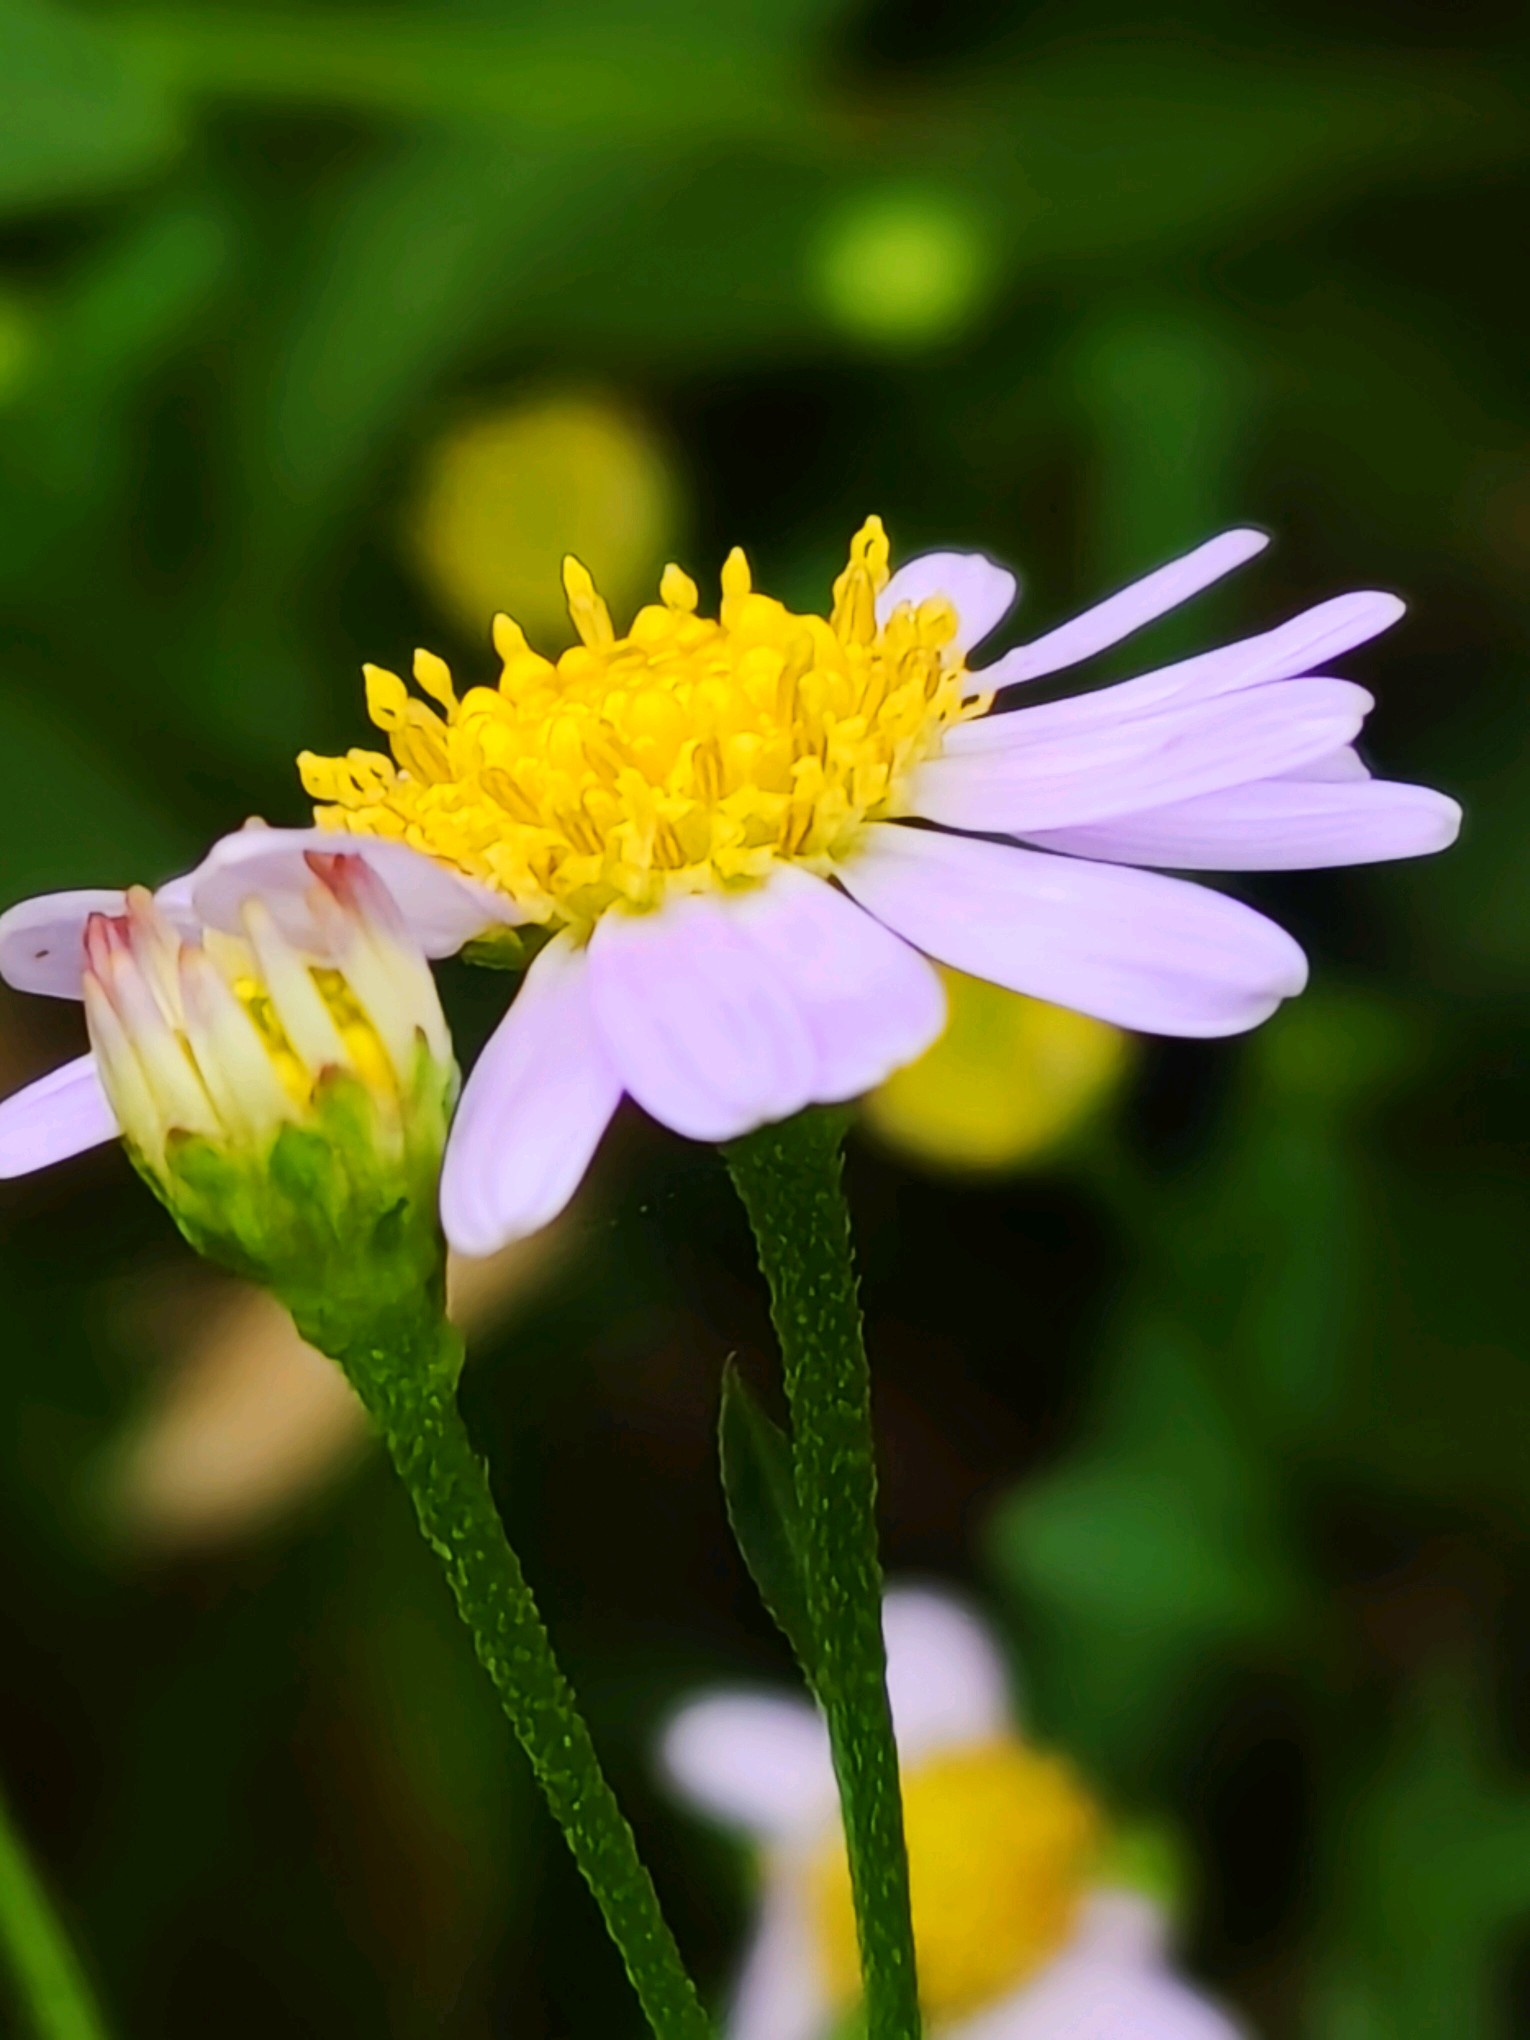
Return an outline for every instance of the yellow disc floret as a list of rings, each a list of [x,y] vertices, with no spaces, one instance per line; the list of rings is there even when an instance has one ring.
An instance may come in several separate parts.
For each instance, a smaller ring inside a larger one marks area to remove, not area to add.
[[[936,2023],[968,2016],[1006,1996],[1067,1942],[1100,1840],[1099,1815],[1069,1769],[1058,1760],[1006,1739],[937,1756],[904,1774],[904,1806],[920,1996],[927,2018]],[[837,1841],[815,1870],[815,1908],[824,1981],[837,2007],[847,2008],[859,1993],[859,1971],[848,1869],[842,1842]]]
[[[423,701],[394,673],[366,668],[368,711],[388,737],[391,756],[356,749],[338,759],[303,754],[298,764],[322,826],[403,841],[504,892],[527,920],[587,926],[612,903],[652,909],[669,893],[757,882],[783,859],[827,872],[867,822],[902,813],[909,773],[938,750],[947,727],[987,708],[987,699],[965,699],[953,608],[937,596],[877,620],[877,597],[888,581],[888,541],[878,518],[857,534],[828,618],[797,614],[753,588],[747,559],[736,549],[724,564],[719,618],[697,615],[697,585],[675,565],[663,572],[659,603],[642,608],[622,638],[584,567],[570,558],[563,569],[568,608],[580,641],[553,662],[532,650],[517,625],[501,615],[493,628],[501,681],[457,695],[444,662],[422,651],[413,670]]]

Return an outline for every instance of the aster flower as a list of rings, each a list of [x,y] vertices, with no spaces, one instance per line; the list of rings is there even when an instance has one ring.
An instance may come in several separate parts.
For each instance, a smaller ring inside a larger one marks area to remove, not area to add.
[[[965,1608],[942,1594],[904,1589],[888,1593],[884,1609],[889,1691],[900,1752],[921,1999],[934,2040],[1236,2040],[1231,2022],[1177,1975],[1170,1961],[1166,1919],[1154,1900],[1112,1882],[1103,1868],[1104,1819],[1071,1767],[1022,1740],[1001,1660],[987,1631]],[[691,1702],[672,1720],[662,1741],[663,1763],[676,1788],[696,1807],[753,1840],[762,1855],[756,1928],[725,2027],[727,2040],[825,2040],[855,2008],[854,1939],[827,1734],[807,1702],[724,1691]]]
[[[930,960],[1133,1030],[1205,1038],[1250,1029],[1305,985],[1306,961],[1293,939],[1247,905],[1163,871],[1294,869],[1424,854],[1453,840],[1460,810],[1433,790],[1372,779],[1353,747],[1372,697],[1325,668],[1403,613],[1393,595],[1342,595],[1263,633],[1116,685],[1035,706],[1012,705],[1008,690],[1090,659],[1260,552],[1262,533],[1231,530],[983,669],[967,663],[1012,607],[1015,576],[980,554],[929,553],[890,573],[888,540],[875,518],[857,535],[827,618],[798,615],[754,589],[743,554],[728,556],[718,619],[699,616],[696,584],[673,566],[623,638],[581,566],[565,563],[566,594],[580,643],[551,663],[503,616],[494,625],[501,680],[459,696],[442,661],[420,653],[414,695],[395,674],[367,668],[368,706],[390,749],[300,760],[319,827],[225,838],[189,884],[198,915],[232,928],[252,893],[299,934],[309,852],[341,837],[383,875],[427,955],[487,944],[531,963],[517,998],[467,1082],[443,1175],[442,1215],[454,1246],[479,1255],[545,1224],[570,1198],[623,1094],[683,1136],[714,1141],[867,1091],[928,1046],[944,1024],[944,994]],[[0,974],[25,984],[39,928],[48,935],[49,989],[68,989],[66,958],[82,917],[73,895],[29,903],[0,920]]]

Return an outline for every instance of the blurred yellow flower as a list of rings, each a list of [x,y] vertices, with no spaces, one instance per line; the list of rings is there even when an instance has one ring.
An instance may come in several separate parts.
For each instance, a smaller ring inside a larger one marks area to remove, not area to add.
[[[1115,1095],[1129,1063],[1129,1039],[1120,1029],[1077,1012],[1042,1002],[942,967],[950,1014],[945,1032],[919,1059],[897,1071],[865,1100],[865,1120],[882,1139],[918,1160],[956,1171],[1002,1171],[1049,1153]]]
[[[533,634],[565,639],[569,630],[560,581],[561,561],[571,552],[587,564],[620,610],[632,606],[674,547],[682,510],[681,486],[671,456],[652,427],[618,402],[589,394],[544,393],[476,412],[439,437],[427,458],[421,489],[409,520],[408,539],[417,567],[436,598],[475,638],[493,613],[508,610]]]

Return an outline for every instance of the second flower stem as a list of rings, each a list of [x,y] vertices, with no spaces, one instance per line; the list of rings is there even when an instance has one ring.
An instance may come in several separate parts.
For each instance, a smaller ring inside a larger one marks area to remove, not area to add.
[[[727,1147],[727,1162],[750,1219],[770,1293],[792,1423],[794,1481],[801,1521],[804,1583],[817,1652],[816,1685],[827,1723],[840,1795],[862,1963],[868,2040],[918,2040],[921,2030],[897,1756],[886,1683],[870,1389],[842,1172],[843,1115],[817,1110],[749,1135]]]
[[[661,2040],[710,2040],[712,2029],[665,1920],[652,1882],[610,1785],[495,1505],[486,1468],[471,1444],[455,1398],[461,1341],[449,1324],[423,1314],[418,1323],[387,1323],[374,1340],[329,1341],[313,1326],[308,1335],[336,1356],[372,1416],[414,1506],[423,1533],[443,1565],[457,1608],[620,1953],[652,2031]]]
[[[0,1945],[35,2040],[106,2040],[106,2028],[81,1965],[4,1801],[0,1798]]]

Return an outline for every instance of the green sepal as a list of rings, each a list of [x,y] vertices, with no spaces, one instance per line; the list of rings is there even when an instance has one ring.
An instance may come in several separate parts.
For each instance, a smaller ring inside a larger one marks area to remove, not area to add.
[[[794,1482],[790,1441],[749,1392],[734,1360],[724,1366],[719,1423],[721,1473],[728,1518],[744,1560],[767,1609],[788,1640],[810,1684],[814,1684],[817,1657],[803,1572],[800,1512]]]
[[[368,1338],[372,1328],[443,1308],[445,1255],[437,1214],[438,1174],[457,1083],[455,1069],[431,1056],[422,1040],[401,1096],[373,1088],[348,1070],[326,1071],[302,1123],[285,1122],[263,1139],[240,1145],[179,1132],[169,1135],[162,1158],[132,1157],[193,1247],[201,1254],[274,1291],[313,1344],[332,1354]]]

